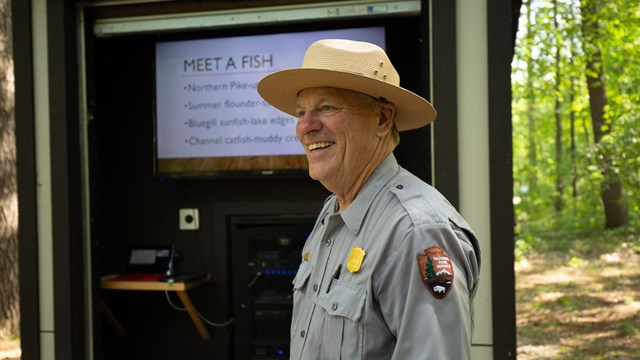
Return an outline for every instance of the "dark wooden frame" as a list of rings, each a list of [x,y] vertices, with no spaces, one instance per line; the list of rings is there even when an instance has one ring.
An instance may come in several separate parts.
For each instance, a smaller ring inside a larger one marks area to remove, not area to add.
[[[19,243],[19,269],[21,321],[20,326],[22,354],[23,359],[37,359],[41,358],[40,347],[40,326],[38,256],[38,250],[36,184],[34,103],[31,5],[31,1],[12,0],[13,45],[15,81],[15,116],[16,122],[17,166],[19,217],[18,239]]]
[[[512,35],[512,3],[499,0],[487,0],[488,75],[489,119],[490,200],[491,206],[491,263],[493,347],[494,359],[515,359],[517,355],[516,340],[515,273],[513,269],[514,259],[514,224],[512,151],[511,92],[511,63],[513,50]]]

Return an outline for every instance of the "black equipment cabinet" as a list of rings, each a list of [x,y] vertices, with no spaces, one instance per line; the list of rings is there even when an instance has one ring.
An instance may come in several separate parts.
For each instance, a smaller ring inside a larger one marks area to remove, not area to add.
[[[289,359],[290,326],[292,311],[292,282],[297,272],[301,259],[302,248],[315,223],[315,215],[307,216],[235,216],[230,218],[230,238],[232,254],[232,265],[231,277],[234,321],[233,334],[233,351],[235,360],[248,360]]]

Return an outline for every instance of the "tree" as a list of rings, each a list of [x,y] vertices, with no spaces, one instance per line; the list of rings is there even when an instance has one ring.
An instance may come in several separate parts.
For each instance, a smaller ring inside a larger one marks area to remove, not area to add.
[[[636,90],[640,79],[640,27],[637,23],[640,6],[639,0],[525,0],[522,7],[512,69],[512,80],[514,201],[518,225],[524,237],[540,232],[568,229],[587,231],[617,227],[640,221],[640,127],[640,93]]]
[[[586,65],[586,77],[595,143],[600,143],[604,136],[611,134],[614,123],[613,119],[605,114],[608,103],[606,88],[604,66],[601,49],[599,43],[601,36],[598,21],[598,12],[596,0],[581,0],[582,29],[584,38],[583,45],[587,58]],[[606,228],[613,228],[625,225],[629,222],[627,210],[622,201],[623,194],[622,183],[619,175],[613,169],[612,155],[606,149],[602,155],[602,169],[603,177],[601,185],[601,196],[604,207]]]
[[[435,278],[437,276],[434,269],[433,263],[430,257],[427,257],[427,263],[425,269],[425,279],[429,280],[430,281]]]
[[[524,52],[523,56],[527,64],[526,78],[527,80],[524,91],[527,110],[525,117],[527,120],[527,135],[526,156],[528,160],[528,167],[526,167],[526,178],[525,182],[532,187],[536,187],[538,183],[537,143],[536,138],[536,115],[538,112],[536,108],[536,97],[534,81],[536,76],[534,66],[533,53],[535,38],[534,33],[533,16],[533,12],[531,8],[531,0],[526,0],[523,5],[526,9],[527,19],[526,38],[524,46]]]
[[[558,19],[558,7],[557,0],[553,0],[553,25],[555,44],[555,80],[554,95],[555,129],[555,155],[556,177],[555,185],[554,206],[557,212],[561,212],[564,206],[563,199],[564,183],[562,167],[563,153],[562,108],[561,79],[562,81],[561,64],[562,35],[559,28]]]
[[[9,0],[0,0],[0,338],[18,334],[19,330],[19,299],[18,276],[18,218],[15,129],[12,36],[11,9]]]

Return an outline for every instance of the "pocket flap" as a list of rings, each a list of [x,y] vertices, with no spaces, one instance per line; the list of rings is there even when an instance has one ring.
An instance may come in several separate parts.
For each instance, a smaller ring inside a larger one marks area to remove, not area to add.
[[[300,265],[295,277],[292,282],[293,286],[293,291],[304,287],[309,278],[311,274],[311,267],[307,261],[303,261]]]
[[[314,302],[325,309],[329,315],[345,317],[355,322],[360,321],[366,298],[366,290],[359,286],[344,280],[333,280],[334,282],[329,293],[322,294],[316,298]]]

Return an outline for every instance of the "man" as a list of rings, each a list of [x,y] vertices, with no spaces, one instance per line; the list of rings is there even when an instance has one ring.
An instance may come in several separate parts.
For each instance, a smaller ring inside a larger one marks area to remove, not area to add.
[[[257,86],[262,97],[277,108],[298,118],[296,132],[309,160],[309,174],[333,193],[327,200],[303,249],[301,265],[293,282],[294,302],[291,336],[290,359],[394,359],[405,360],[428,359],[469,359],[473,325],[472,301],[477,289],[480,261],[479,243],[466,222],[440,193],[399,166],[392,152],[399,140],[398,132],[425,126],[435,119],[436,112],[428,101],[399,86],[399,77],[384,51],[376,45],[348,40],[321,40],[308,47],[301,68],[277,71],[263,78]]]

